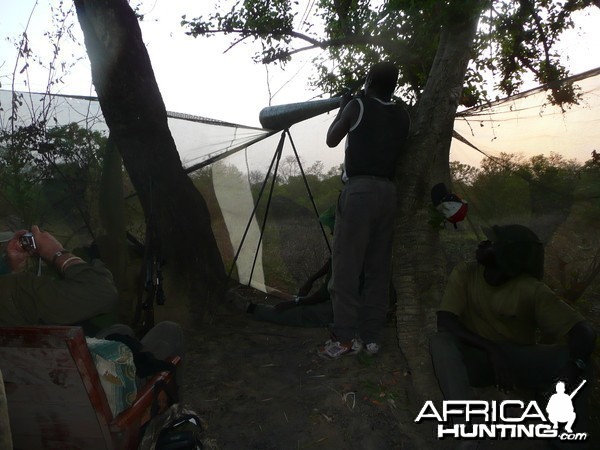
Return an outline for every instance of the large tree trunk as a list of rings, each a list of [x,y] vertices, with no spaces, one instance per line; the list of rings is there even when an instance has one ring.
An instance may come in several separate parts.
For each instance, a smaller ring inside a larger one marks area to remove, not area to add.
[[[159,90],[136,16],[126,0],[74,0],[91,64],[93,81],[106,122],[110,130],[111,138],[121,153],[125,167],[137,192],[146,217],[154,232],[153,248],[166,260],[165,286],[177,286],[178,293],[167,299],[166,306],[179,305],[173,312],[179,313],[178,320],[190,318],[188,306],[202,317],[222,294],[225,271],[211,228],[209,212],[204,200],[184,171],[173,138],[168,128],[166,109]]]
[[[465,6],[442,31],[436,56],[424,91],[412,120],[411,135],[408,148],[400,162],[396,180],[399,194],[398,209],[394,240],[394,283],[398,295],[397,322],[399,344],[408,362],[414,387],[415,401],[422,405],[422,400],[440,397],[428,350],[428,339],[435,330],[435,311],[441,299],[447,275],[446,264],[439,237],[439,230],[428,223],[431,186],[443,181],[449,187],[449,154],[455,115],[460,97],[481,8],[481,2],[474,2],[469,13]]]

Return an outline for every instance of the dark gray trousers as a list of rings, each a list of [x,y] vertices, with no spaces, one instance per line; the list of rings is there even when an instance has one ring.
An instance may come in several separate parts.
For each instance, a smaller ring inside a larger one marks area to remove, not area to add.
[[[331,331],[341,341],[348,341],[358,335],[365,343],[379,342],[381,329],[383,328],[389,306],[389,290],[391,274],[392,243],[396,204],[396,189],[394,183],[381,177],[352,177],[346,184],[338,199],[332,255],[332,279],[330,285],[330,294],[333,301],[334,321]],[[359,277],[364,270],[364,284],[361,296],[359,287]]]
[[[459,341],[452,333],[441,332],[435,334],[430,340],[430,351],[436,375],[445,398],[449,400],[463,400],[472,398],[473,394],[471,387],[494,386],[494,372],[486,352],[479,348],[467,345]],[[538,390],[548,388],[567,361],[569,356],[567,345],[532,345],[526,346],[507,343],[501,343],[500,345],[509,359],[510,364],[514,371],[517,387],[527,389]]]
[[[438,332],[430,340],[430,352],[436,376],[445,400],[470,400],[475,398],[473,387],[493,386],[495,382],[493,369],[486,352],[481,349],[465,344],[448,332]],[[517,388],[532,391],[544,412],[550,394],[555,392],[556,379],[570,357],[567,345],[519,345],[508,343],[500,343],[514,373]],[[576,427],[582,431],[587,431],[587,402],[593,377],[591,368],[583,375],[587,383],[574,399],[574,405],[578,415]]]

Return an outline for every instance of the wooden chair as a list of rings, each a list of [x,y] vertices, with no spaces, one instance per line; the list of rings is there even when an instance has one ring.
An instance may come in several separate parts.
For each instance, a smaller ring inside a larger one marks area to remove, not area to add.
[[[0,367],[4,380],[14,449],[32,450],[37,449],[89,449],[126,450],[137,448],[140,437],[140,428],[150,417],[150,410],[155,396],[154,385],[163,381],[172,387],[175,382],[172,372],[162,372],[153,376],[139,392],[133,405],[118,415],[113,417],[90,352],[87,347],[81,327],[53,326],[37,326],[33,327],[0,327]],[[181,361],[178,356],[168,360],[177,365]]]

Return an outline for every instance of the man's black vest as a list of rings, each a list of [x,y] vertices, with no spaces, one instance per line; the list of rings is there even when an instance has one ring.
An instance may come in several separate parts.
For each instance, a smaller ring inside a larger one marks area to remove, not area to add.
[[[360,114],[358,120],[351,128],[346,141],[345,162],[345,173],[349,177],[364,175],[393,179],[398,156],[403,148],[408,135],[410,121],[408,113],[402,106],[392,102],[385,102],[372,97],[354,99],[360,103]]]

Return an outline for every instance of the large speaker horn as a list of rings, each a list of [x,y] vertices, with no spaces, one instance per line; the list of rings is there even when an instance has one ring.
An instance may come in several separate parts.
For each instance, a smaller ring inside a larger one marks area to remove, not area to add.
[[[263,128],[273,130],[282,130],[289,127],[294,124],[302,121],[330,111],[339,107],[340,103],[341,97],[334,97],[327,99],[279,105],[266,107],[261,110],[259,114],[259,120]]]

